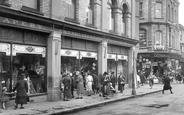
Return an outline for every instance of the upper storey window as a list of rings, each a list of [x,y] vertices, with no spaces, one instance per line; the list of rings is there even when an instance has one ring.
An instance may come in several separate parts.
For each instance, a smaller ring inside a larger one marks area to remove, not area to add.
[[[155,33],[155,45],[160,46],[162,46],[163,45],[162,32],[158,31]]]
[[[23,0],[23,6],[24,6],[34,9],[39,10],[39,4],[40,6],[39,1],[40,0]]]
[[[139,16],[142,17],[143,17],[143,2],[140,2],[139,5]]]
[[[110,30],[115,31],[115,11],[116,1],[114,0],[110,0],[109,6],[110,4],[109,15],[109,28]]]
[[[156,18],[162,18],[162,3],[160,2],[156,2],[155,17]]]
[[[0,0],[0,4],[8,6],[10,6],[9,1],[10,0]]]
[[[86,14],[87,16],[86,21],[89,25],[90,24],[94,25],[94,0],[90,0],[89,4],[86,10]]]
[[[76,19],[76,0],[67,0],[67,3],[66,10],[67,8],[66,17],[72,19]]]

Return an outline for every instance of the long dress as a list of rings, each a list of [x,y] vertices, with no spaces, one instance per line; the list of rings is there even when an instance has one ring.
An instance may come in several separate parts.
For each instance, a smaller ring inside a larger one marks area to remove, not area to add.
[[[71,80],[70,76],[67,75],[67,76],[63,78],[64,90],[64,97],[66,97],[70,98],[71,96]]]
[[[92,91],[93,77],[90,75],[89,74],[86,78],[86,89],[88,93],[88,95],[91,95]]]
[[[125,76],[123,75],[119,75],[118,80],[118,89],[121,93],[124,89],[125,83]]]
[[[170,84],[170,78],[169,77],[165,75],[163,80],[164,86],[163,85],[163,90],[167,90],[172,89],[171,85]]]
[[[77,94],[80,95],[78,94],[83,94],[84,93],[84,89],[83,78],[81,75],[78,75],[77,78]]]
[[[13,93],[16,89],[17,90],[16,99],[15,98],[15,103],[20,104],[27,104],[27,96],[28,86],[26,81],[22,79],[23,80],[18,80],[18,81],[15,86],[13,90]]]

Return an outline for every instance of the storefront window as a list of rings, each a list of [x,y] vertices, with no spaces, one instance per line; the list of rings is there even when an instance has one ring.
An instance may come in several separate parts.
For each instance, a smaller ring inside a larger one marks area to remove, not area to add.
[[[13,63],[12,82],[12,83],[14,87],[20,74],[20,71],[23,71],[23,66],[25,66],[25,73],[27,73],[25,77],[25,81],[26,79],[28,83],[28,94],[33,94],[46,92],[46,86],[47,88],[46,81],[47,81],[46,74],[46,62],[45,57],[42,57],[42,55],[34,54],[27,54],[17,53],[16,56],[13,56]]]
[[[91,74],[96,74],[97,76],[97,60],[94,59],[96,58],[82,58],[81,61],[80,71],[83,73],[87,72],[91,72]]]
[[[116,72],[116,67],[117,69],[116,65],[116,61],[113,59],[108,59],[107,65],[108,64],[107,68],[108,72],[111,72],[109,73],[114,72],[115,77],[117,75]]]
[[[10,84],[9,86],[10,82],[10,74],[11,76],[10,71],[10,56],[6,56],[6,53],[4,53],[0,52],[0,98],[2,95],[2,88],[5,87],[6,87],[9,92],[10,86],[9,88]]]
[[[118,60],[117,63],[117,75],[119,75],[121,71],[125,76],[126,80],[127,83],[128,81],[128,65],[126,60]]]
[[[75,57],[61,56],[61,74],[64,73],[70,72],[73,73],[78,70],[79,70],[79,60]]]

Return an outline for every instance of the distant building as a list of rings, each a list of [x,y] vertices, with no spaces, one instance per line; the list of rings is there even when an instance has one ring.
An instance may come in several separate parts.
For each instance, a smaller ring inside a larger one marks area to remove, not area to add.
[[[140,51],[138,55],[138,59],[137,61],[139,68],[138,66],[138,71],[144,70],[147,72],[147,76],[151,70],[153,73],[155,73],[158,71],[161,75],[165,71],[175,73],[178,71],[179,63],[181,55],[180,48],[180,42],[178,18],[178,10],[179,4],[178,0],[139,0],[139,5],[140,25],[139,38],[140,42],[139,47]]]

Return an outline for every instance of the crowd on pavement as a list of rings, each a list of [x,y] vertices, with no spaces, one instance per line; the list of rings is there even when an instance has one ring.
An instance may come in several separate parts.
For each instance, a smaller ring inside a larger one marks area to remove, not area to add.
[[[86,92],[88,96],[90,96],[96,94],[97,94],[104,97],[111,96],[112,94],[117,92],[116,89],[116,85],[118,82],[118,89],[120,93],[123,93],[124,88],[126,83],[126,81],[125,77],[122,72],[119,74],[117,79],[113,72],[110,73],[104,72],[100,79],[97,78],[96,74],[94,74],[90,72],[82,73],[78,71],[77,71],[73,73],[65,73],[62,75],[62,79],[60,83],[60,87],[62,92],[63,92],[63,101],[68,101],[73,98],[79,99],[83,99],[83,96],[85,92]],[[74,97],[74,91],[76,88],[77,97]]]

